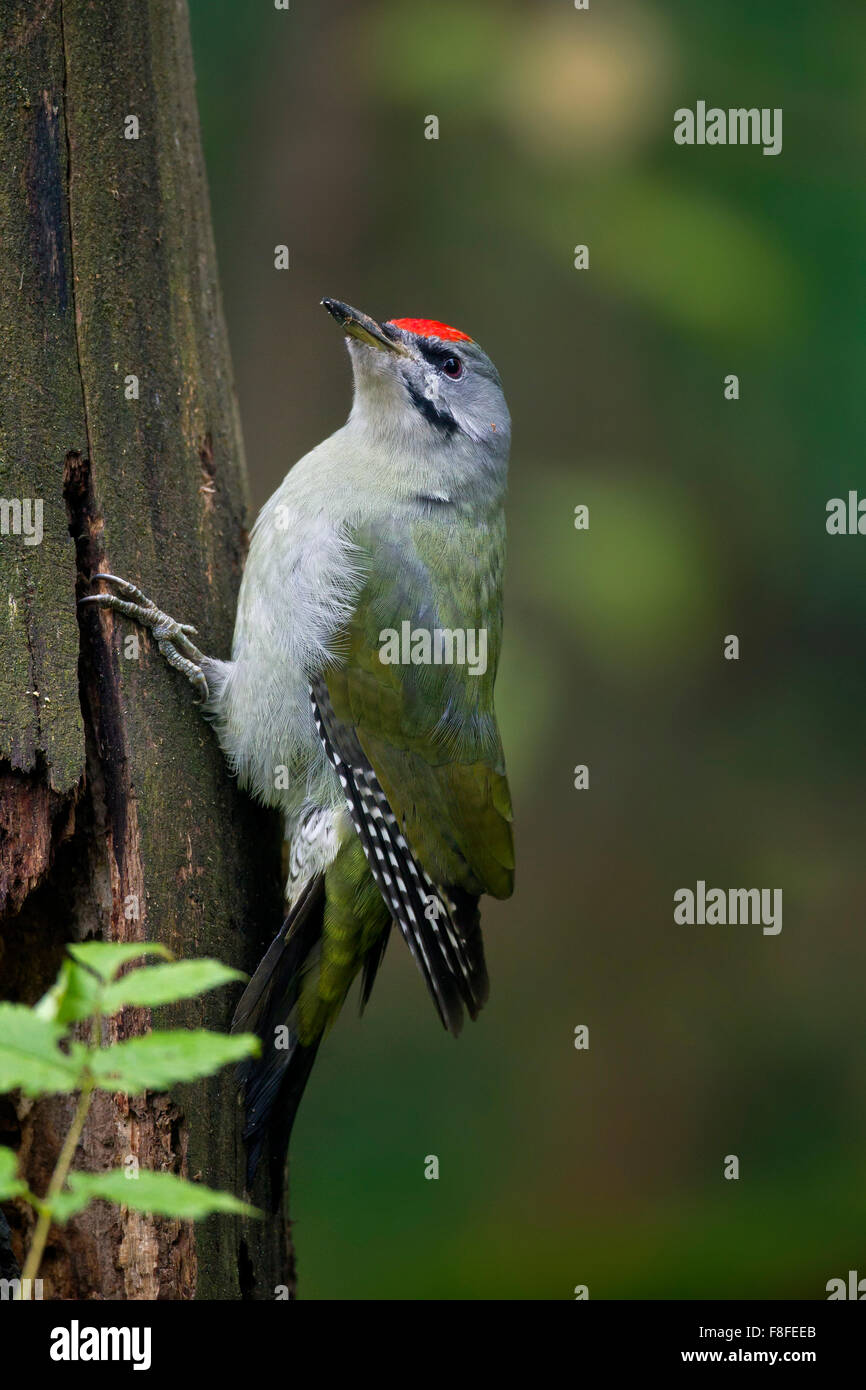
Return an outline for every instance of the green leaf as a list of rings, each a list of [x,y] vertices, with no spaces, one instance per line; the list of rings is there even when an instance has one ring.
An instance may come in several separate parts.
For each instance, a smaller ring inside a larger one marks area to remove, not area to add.
[[[17,1156],[13,1151],[7,1148],[0,1148],[0,1200],[4,1201],[17,1196],[26,1194],[28,1190],[26,1183],[18,1177],[17,1166]]]
[[[97,1007],[101,985],[99,979],[91,972],[67,957],[63,961],[56,982],[34,1007],[33,1012],[40,1018],[61,1023],[70,1023],[93,1015]]]
[[[121,978],[106,987],[103,998],[103,1009],[106,1014],[112,1014],[125,1005],[154,1007],[199,994],[231,981],[244,981],[247,977],[213,959],[203,958],[143,968]]]
[[[171,952],[161,944],[144,942],[136,943],[84,942],[68,946],[68,952],[76,961],[92,970],[104,981],[109,981],[121,966],[144,955],[158,955],[168,960],[172,959]]]
[[[133,1209],[186,1220],[198,1220],[216,1211],[258,1217],[262,1213],[230,1194],[213,1190],[200,1184],[186,1181],[168,1173],[139,1170],[136,1174],[123,1168],[116,1168],[105,1172],[94,1173],[74,1172],[69,1174],[67,1190],[60,1193],[52,1204],[54,1218],[61,1224],[96,1199],[106,1200]]]
[[[213,1074],[224,1066],[260,1052],[260,1041],[252,1034],[227,1035],[203,1030],[166,1030],[121,1042],[91,1054],[78,1045],[73,1050],[77,1054],[79,1047],[101,1089],[138,1094],[146,1090],[165,1090],[174,1083],[188,1081]]]
[[[55,1021],[40,1017],[25,1005],[0,1004],[0,1093],[20,1087],[29,1096],[77,1090],[80,1084],[81,1066],[79,1060],[68,1057],[59,1050],[57,1043],[64,1034],[64,1028]]]

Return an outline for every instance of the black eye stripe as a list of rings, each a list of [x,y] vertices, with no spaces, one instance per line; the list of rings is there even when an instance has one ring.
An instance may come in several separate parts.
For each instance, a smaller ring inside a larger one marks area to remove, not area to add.
[[[440,431],[447,437],[453,436],[458,427],[456,421],[450,411],[438,408],[432,401],[416,389],[409,379],[403,377],[404,385],[411,402],[428,423]]]

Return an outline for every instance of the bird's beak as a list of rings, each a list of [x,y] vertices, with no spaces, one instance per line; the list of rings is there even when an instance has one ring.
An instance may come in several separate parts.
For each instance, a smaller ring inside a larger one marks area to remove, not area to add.
[[[321,303],[342,327],[347,335],[378,349],[402,356],[412,356],[410,350],[400,339],[389,336],[385,328],[374,319],[344,303],[330,298],[323,298]]]

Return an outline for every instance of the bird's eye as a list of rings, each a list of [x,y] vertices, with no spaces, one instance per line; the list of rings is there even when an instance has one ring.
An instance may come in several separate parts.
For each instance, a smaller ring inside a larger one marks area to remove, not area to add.
[[[455,380],[460,378],[463,373],[463,363],[459,357],[452,355],[445,358],[442,364],[442,370],[446,376]]]

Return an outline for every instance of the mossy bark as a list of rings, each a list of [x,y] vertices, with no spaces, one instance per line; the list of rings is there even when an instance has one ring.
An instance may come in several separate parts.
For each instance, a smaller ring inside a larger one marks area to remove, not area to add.
[[[207,954],[250,970],[273,934],[280,912],[278,827],[238,792],[185,681],[165,666],[153,643],[126,623],[75,605],[98,568],[132,578],[174,616],[197,625],[200,645],[214,655],[227,654],[246,541],[245,467],[220,300],[196,108],[185,0],[9,0],[0,19],[0,318],[3,325],[4,382],[0,402],[0,567],[3,641],[0,668],[0,994],[31,1003],[51,981],[67,939],[160,939],[181,957]],[[44,1271],[46,1297],[265,1298],[294,1281],[287,1224],[214,1218],[194,1227],[97,1205],[51,1238]],[[238,1192],[243,1169],[234,1081],[228,1073],[173,1098],[105,1096],[96,1104],[76,1162],[104,1168],[129,1157]],[[0,1108],[0,1142],[16,1144],[31,1184],[43,1191],[67,1121],[67,1104],[57,1098],[31,1106],[8,1101]],[[235,997],[225,989],[160,1021],[227,1029]],[[146,1011],[129,1011],[112,1027],[119,1037],[140,1031],[151,1023]],[[16,1243],[27,1243],[27,1214],[9,1208]]]

